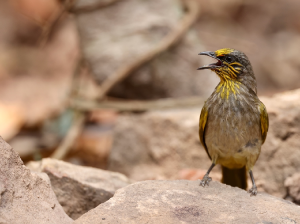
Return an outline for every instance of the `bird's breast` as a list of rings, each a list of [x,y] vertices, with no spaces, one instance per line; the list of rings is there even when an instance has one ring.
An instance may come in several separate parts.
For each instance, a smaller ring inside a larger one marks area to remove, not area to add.
[[[205,133],[205,142],[211,157],[218,157],[219,162],[229,168],[238,168],[244,165],[250,153],[259,153],[261,144],[260,115],[257,106],[257,96],[250,96],[240,90],[239,94],[229,93],[228,98],[221,97],[222,92],[215,91],[209,99],[207,100],[206,105],[208,109],[208,115]]]

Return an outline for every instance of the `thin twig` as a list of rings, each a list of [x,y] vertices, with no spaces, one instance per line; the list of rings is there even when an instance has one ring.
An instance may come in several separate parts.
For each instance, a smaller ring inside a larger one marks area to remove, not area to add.
[[[101,99],[108,93],[111,88],[145,63],[149,61],[159,54],[163,52],[176,43],[186,32],[198,17],[199,7],[197,0],[185,0],[187,10],[187,14],[178,25],[176,29],[168,35],[154,48],[136,61],[121,69],[111,76],[106,79],[99,88],[97,96],[97,99]],[[160,109],[176,107],[180,107],[190,105],[201,105],[204,100],[197,98],[191,98],[189,99],[168,99],[144,102],[143,101],[125,102],[103,102],[98,104],[93,101],[86,101],[70,100],[70,106],[83,110],[92,110],[98,108],[112,108],[125,111],[141,111],[155,109]],[[82,111],[79,114],[60,146],[56,150],[51,157],[58,159],[62,159],[66,156],[80,132],[84,124],[85,117]],[[107,5],[98,6],[99,8],[107,6]],[[117,1],[112,0],[111,4]]]
[[[63,7],[57,15],[56,14],[56,13],[53,14],[47,23],[42,29],[42,33],[40,37],[39,38],[39,45],[43,47],[44,47],[47,42],[48,42],[49,38],[50,35],[52,31],[56,24],[58,24],[61,19],[65,13],[65,11]]]
[[[103,98],[111,89],[115,85],[121,81],[134,71],[147,62],[148,62],[161,53],[165,51],[177,42],[186,32],[196,20],[198,18],[199,8],[199,4],[197,0],[184,0],[187,9],[187,13],[181,21],[176,27],[175,30],[168,35],[157,45],[153,49],[142,56],[137,60],[118,70],[113,74],[106,79],[99,87],[97,96],[97,100]]]
[[[75,108],[74,108],[76,115],[75,113],[74,119],[72,125],[69,129],[68,132],[63,140],[52,155],[51,154],[51,158],[59,159],[62,160],[68,154],[71,149],[73,145],[75,140],[76,140],[84,126],[85,116],[84,112],[80,111],[79,111]],[[77,92],[79,87],[79,76],[81,72],[81,70],[84,64],[84,58],[80,57],[77,62],[76,67],[73,73],[73,76],[72,83],[69,95],[71,98],[77,96]]]
[[[187,97],[183,98],[176,98],[178,99],[171,98],[155,100],[147,101],[131,100],[127,101],[123,100],[107,100],[99,102],[95,101],[88,100],[72,99],[70,102],[70,106],[75,108],[79,110],[87,111],[91,111],[97,109],[111,109],[119,111],[140,111],[157,110],[175,108],[181,108],[188,107],[199,106],[203,105],[204,101],[203,97]]]
[[[74,0],[66,0],[61,7],[60,11],[57,14],[56,12],[51,15],[49,20],[48,20],[47,24],[43,29],[39,42],[41,46],[44,46],[47,42],[51,33],[56,25],[60,22],[64,15],[66,14],[70,7],[72,7]]]
[[[58,159],[62,159],[66,156],[73,145],[76,139],[79,135],[82,129],[85,119],[85,115],[81,112],[75,116],[75,117],[71,127],[70,128],[67,134],[63,140],[62,142],[51,156],[51,158]]]
[[[71,87],[69,96],[71,97],[69,98],[75,97],[77,96],[80,88],[80,77],[79,77],[83,67],[84,67],[85,62],[82,56],[79,56],[79,58],[76,64],[75,70],[74,70],[73,74]]]
[[[88,5],[84,6],[77,6],[76,8],[76,5],[71,8],[70,11],[72,13],[78,14],[81,13],[85,13],[101,9],[102,8],[109,6],[117,2],[122,1],[120,0],[109,0],[103,1],[99,1],[93,4]]]

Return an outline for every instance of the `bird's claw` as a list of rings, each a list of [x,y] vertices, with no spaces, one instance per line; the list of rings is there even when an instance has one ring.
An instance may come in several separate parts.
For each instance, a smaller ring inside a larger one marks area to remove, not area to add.
[[[250,196],[256,196],[258,192],[257,193],[257,188],[256,187],[252,187],[252,188],[248,190],[248,193],[250,193]]]
[[[209,186],[209,182],[213,179],[206,174],[200,182],[199,186],[205,187],[206,185]]]

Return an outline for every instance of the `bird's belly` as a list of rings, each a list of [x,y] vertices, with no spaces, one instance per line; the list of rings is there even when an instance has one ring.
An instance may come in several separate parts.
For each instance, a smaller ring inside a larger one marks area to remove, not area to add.
[[[252,167],[255,163],[259,155],[262,142],[261,140],[260,121],[258,116],[254,116],[248,109],[249,114],[247,114],[247,110],[242,114],[234,110],[229,112],[230,116],[226,113],[220,113],[216,116],[211,116],[208,119],[205,134],[205,140],[209,154],[215,162],[231,169],[235,169],[240,168],[246,165]]]
[[[218,164],[222,164],[221,165],[231,169],[236,169],[241,168],[245,166],[247,162],[247,155],[242,155],[238,153],[236,153],[231,156],[225,157],[218,157],[217,162]]]
[[[237,144],[237,142],[233,140],[227,139],[227,143],[223,144],[217,140],[218,138],[215,139],[215,140],[210,143],[208,143],[208,151],[212,158],[215,158],[216,162],[217,163],[222,165],[228,168],[233,169],[241,168],[246,165],[248,157],[250,157],[253,153],[255,149],[256,148],[247,148],[245,147],[246,143],[241,142],[240,144]]]

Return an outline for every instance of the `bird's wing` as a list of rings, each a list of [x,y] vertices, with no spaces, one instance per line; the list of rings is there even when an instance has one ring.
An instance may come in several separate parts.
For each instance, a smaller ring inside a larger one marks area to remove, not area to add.
[[[211,160],[211,156],[209,155],[207,147],[205,143],[205,129],[207,121],[208,115],[208,111],[204,103],[203,109],[202,107],[200,118],[199,125],[199,134],[200,140],[208,155]]]
[[[269,124],[269,120],[267,111],[265,105],[261,102],[259,107],[260,113],[261,126],[262,138],[262,143],[264,143],[267,135]]]

